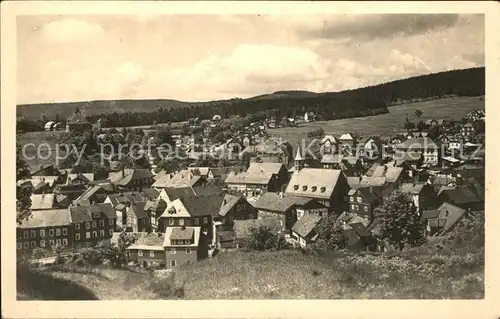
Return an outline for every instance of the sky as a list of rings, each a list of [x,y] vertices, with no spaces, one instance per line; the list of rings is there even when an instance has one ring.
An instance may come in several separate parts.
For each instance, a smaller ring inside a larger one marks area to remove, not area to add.
[[[337,91],[371,85],[422,74],[481,66],[485,63],[485,38],[484,15],[433,14],[419,15],[390,14],[382,15],[159,15],[23,16],[17,18],[17,104],[114,99],[173,99],[194,102],[238,97],[242,98],[284,90],[307,90],[317,92]]]

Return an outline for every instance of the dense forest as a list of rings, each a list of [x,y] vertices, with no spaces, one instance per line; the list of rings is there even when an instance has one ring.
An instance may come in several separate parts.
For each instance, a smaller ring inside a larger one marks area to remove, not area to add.
[[[474,96],[485,95],[485,67],[467,69],[449,71],[409,78],[358,89],[327,93],[316,93],[304,91],[283,91],[246,99],[237,98],[229,100],[190,103],[170,100],[96,101],[53,104],[53,110],[59,111],[50,116],[50,104],[18,106],[18,130],[27,131],[43,130],[43,126],[47,120],[58,120],[64,114],[73,112],[76,107],[84,110],[88,120],[93,122],[102,117],[106,126],[112,127],[149,125],[159,123],[187,121],[192,118],[210,119],[215,113],[225,117],[236,115],[246,117],[252,121],[271,116],[289,116],[302,115],[307,111],[315,112],[318,120],[326,120],[373,115],[389,112],[386,107],[418,99],[435,98],[454,95],[459,96]],[[42,106],[46,112],[40,118],[41,110],[36,111],[38,118],[28,114],[36,106]]]

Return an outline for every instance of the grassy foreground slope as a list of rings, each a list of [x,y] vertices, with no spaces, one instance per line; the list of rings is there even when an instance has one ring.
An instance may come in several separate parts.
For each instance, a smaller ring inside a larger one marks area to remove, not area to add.
[[[419,298],[428,299],[484,299],[484,249],[474,247],[448,248],[433,244],[427,245],[407,251],[379,256],[369,255],[362,256],[344,252],[321,254],[309,254],[294,250],[255,252],[240,252],[222,253],[213,259],[185,266],[177,270],[174,277],[156,277],[141,271],[103,268],[78,270],[74,267],[42,271],[41,275],[26,273],[18,273],[18,295],[25,299],[51,300],[58,299],[166,299],[173,298],[196,299],[330,299],[403,299]],[[54,291],[68,291],[64,294],[54,295]]]

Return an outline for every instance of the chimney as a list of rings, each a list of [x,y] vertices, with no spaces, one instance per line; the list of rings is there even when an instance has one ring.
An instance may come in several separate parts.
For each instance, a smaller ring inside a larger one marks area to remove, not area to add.
[[[285,193],[281,192],[278,194],[280,195],[280,199],[283,199],[284,198],[284,194]]]
[[[181,226],[182,231],[183,230],[186,230],[186,226]]]
[[[122,171],[122,178],[126,177],[125,176],[125,169],[123,166]]]

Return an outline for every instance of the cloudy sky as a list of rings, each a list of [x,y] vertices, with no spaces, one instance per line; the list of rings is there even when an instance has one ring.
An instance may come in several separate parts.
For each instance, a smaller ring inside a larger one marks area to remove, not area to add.
[[[409,15],[393,14],[389,15],[310,15],[280,16],[246,15],[78,16],[22,16],[17,19],[17,62],[18,104],[101,99],[121,99],[166,98],[193,101],[252,96],[282,90],[336,91],[379,83],[415,75],[484,65],[484,15]]]

